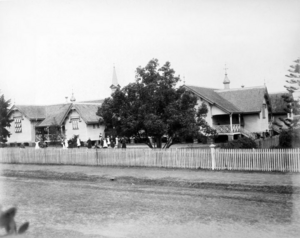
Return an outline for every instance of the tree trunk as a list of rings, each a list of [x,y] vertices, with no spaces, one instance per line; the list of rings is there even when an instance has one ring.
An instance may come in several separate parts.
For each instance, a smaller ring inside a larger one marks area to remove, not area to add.
[[[162,140],[161,136],[157,136],[159,137],[156,137],[156,140],[157,148],[162,148]]]
[[[169,137],[166,144],[165,143],[164,148],[168,149],[169,148],[174,144],[175,144],[174,139],[174,137]]]
[[[145,144],[149,146],[149,148],[151,148],[152,150],[153,146],[150,142],[149,140],[149,142],[145,142]]]

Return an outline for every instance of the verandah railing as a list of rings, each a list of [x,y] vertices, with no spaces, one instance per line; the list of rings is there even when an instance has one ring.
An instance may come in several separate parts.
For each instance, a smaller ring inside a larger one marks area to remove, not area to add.
[[[213,149],[172,149],[166,150],[134,149],[127,150],[117,149],[102,149],[98,150],[92,149],[60,149],[54,148],[40,149],[36,150],[31,148],[21,149],[23,148],[2,148],[0,151],[0,163],[31,164],[77,165],[100,166],[125,166],[134,167],[138,166],[147,167],[179,168],[200,169],[227,170],[254,171],[270,171],[293,172],[300,172],[300,149]]]
[[[216,129],[217,132],[220,133],[232,133],[239,132],[241,127],[240,126],[239,124],[232,124],[232,130],[231,132],[231,127],[228,123],[228,125],[213,125],[213,128]]]

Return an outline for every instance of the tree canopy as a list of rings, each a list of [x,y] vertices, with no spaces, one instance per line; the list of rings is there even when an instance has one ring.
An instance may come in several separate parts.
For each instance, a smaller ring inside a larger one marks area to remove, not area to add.
[[[11,136],[10,135],[10,132],[5,128],[10,127],[11,123],[14,120],[10,120],[9,117],[8,113],[10,104],[10,100],[6,101],[3,94],[0,97],[0,142],[2,143],[6,143],[7,141],[7,137]]]
[[[169,148],[174,142],[174,138],[186,135],[196,136],[201,130],[206,136],[215,135],[215,131],[211,129],[204,119],[207,113],[207,106],[204,104],[197,108],[197,97],[183,86],[175,87],[180,81],[180,76],[175,76],[175,72],[171,67],[170,63],[166,62],[161,68],[157,59],[153,59],[144,67],[138,67],[136,70],[136,79],[134,83],[131,83],[121,89],[117,89],[110,98],[106,98],[97,113],[102,119],[100,122],[105,124],[106,128],[115,130],[118,136],[134,137],[139,138],[147,138],[145,143],[152,148],[153,146],[152,139],[147,140],[149,137],[155,139],[158,148],[162,147],[161,140],[163,136],[167,136],[168,140],[164,147]]]
[[[286,103],[287,103],[287,108],[286,106],[285,111],[288,113],[292,113],[295,115],[299,115],[300,113],[300,107],[298,99],[295,99],[293,95],[297,89],[298,91],[300,87],[300,58],[298,58],[298,59],[294,61],[295,65],[290,65],[289,74],[285,76],[289,78],[289,79],[285,81],[289,84],[285,86],[285,87],[290,94],[288,95],[284,95],[283,98]],[[293,119],[287,119],[281,120],[290,128],[292,128],[296,126],[299,120],[299,119],[295,118]]]

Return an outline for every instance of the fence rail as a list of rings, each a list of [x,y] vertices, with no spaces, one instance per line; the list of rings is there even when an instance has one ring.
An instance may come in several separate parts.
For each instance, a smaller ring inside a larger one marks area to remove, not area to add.
[[[213,148],[209,149],[176,149],[162,150],[140,149],[123,150],[121,149],[102,149],[98,150],[92,149],[62,149],[52,148],[42,149],[2,148],[0,151],[0,163],[19,164],[43,164],[66,165],[112,166],[125,166],[134,167],[138,166],[147,167],[179,168],[200,169],[227,170],[254,171],[270,171],[293,172],[300,172],[300,149],[272,149],[217,149]]]

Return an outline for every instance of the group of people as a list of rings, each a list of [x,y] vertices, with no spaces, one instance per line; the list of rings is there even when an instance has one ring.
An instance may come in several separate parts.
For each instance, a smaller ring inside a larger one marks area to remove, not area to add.
[[[103,149],[110,148],[119,148],[126,149],[126,139],[124,138],[120,138],[117,136],[118,137],[108,136],[104,137],[103,138],[102,133],[100,133],[99,138],[99,140],[95,143],[94,147],[92,145],[92,143],[90,139],[87,141],[88,147],[88,148],[103,148]]]
[[[63,147],[63,149],[68,149],[70,146],[70,142],[71,144],[70,139],[69,141],[66,137],[65,139],[63,139],[61,143]],[[81,141],[79,135],[77,135],[75,139],[76,139],[76,144],[77,148],[80,148],[81,146]],[[75,147],[74,144],[73,147]]]
[[[270,137],[272,137],[272,133],[271,135],[270,132],[267,130],[261,134],[260,133],[256,133],[256,139],[264,139]]]

